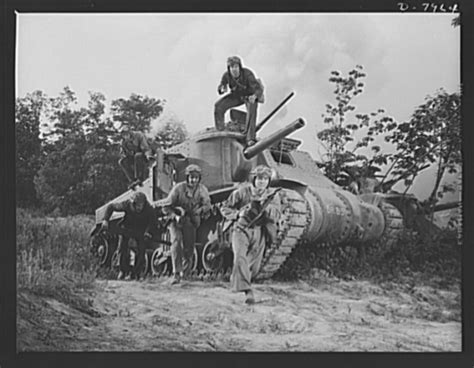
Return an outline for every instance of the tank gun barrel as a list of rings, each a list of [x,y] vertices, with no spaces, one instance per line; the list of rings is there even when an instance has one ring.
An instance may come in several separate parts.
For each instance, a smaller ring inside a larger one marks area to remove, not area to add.
[[[295,92],[291,92],[284,100],[267,115],[256,127],[256,132],[258,132],[269,119],[277,112],[294,96]]]
[[[435,205],[432,211],[437,212],[452,209],[459,207],[459,206],[461,202],[459,201],[453,201],[455,202],[451,202]]]
[[[301,128],[306,124],[303,118],[299,118],[285,127],[277,131],[265,138],[259,141],[255,144],[251,146],[246,148],[243,152],[245,158],[250,159],[270,146],[276,142],[287,136],[293,132]]]

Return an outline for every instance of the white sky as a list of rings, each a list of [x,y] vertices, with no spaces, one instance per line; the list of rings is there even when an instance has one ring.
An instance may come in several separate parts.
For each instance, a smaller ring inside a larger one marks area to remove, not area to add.
[[[328,81],[330,71],[338,70],[345,74],[359,63],[366,73],[364,93],[354,100],[358,112],[368,113],[382,107],[398,121],[408,120],[415,107],[424,102],[424,98],[442,87],[449,92],[457,91],[460,84],[460,28],[450,26],[455,14],[429,13],[232,13],[60,14],[34,14],[20,13],[18,17],[17,60],[17,97],[38,89],[51,96],[57,96],[66,85],[78,95],[80,105],[86,105],[89,91],[103,92],[109,104],[115,98],[126,98],[135,93],[168,100],[167,111],[182,119],[191,133],[213,125],[213,106],[218,97],[216,90],[228,56],[236,54],[242,57],[243,63],[263,79],[266,89],[266,103],[260,106],[259,117],[263,118],[291,91],[297,92],[285,109],[275,116],[260,133],[262,137],[302,116],[308,125],[290,137],[303,140],[301,148],[319,158],[316,132],[324,128],[321,117],[327,103],[334,102],[332,85]]]

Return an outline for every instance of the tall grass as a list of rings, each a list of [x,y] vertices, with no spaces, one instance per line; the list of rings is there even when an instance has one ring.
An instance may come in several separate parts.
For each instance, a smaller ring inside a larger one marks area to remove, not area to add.
[[[37,294],[54,297],[64,301],[69,301],[78,290],[92,287],[97,271],[97,265],[88,248],[89,234],[94,222],[92,217],[84,216],[78,216],[63,218],[56,218],[40,217],[24,209],[17,209],[16,224],[17,264],[17,291],[26,290]]]

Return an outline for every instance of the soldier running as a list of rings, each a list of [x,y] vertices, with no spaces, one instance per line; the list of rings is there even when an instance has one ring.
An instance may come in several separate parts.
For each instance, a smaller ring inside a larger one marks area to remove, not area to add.
[[[121,153],[121,157],[118,162],[130,183],[129,189],[133,188],[137,185],[141,185],[146,177],[146,168],[154,159],[152,151],[148,144],[146,137],[143,133],[126,130],[122,131]]]
[[[246,296],[245,303],[254,305],[255,301],[250,280],[258,274],[263,257],[266,241],[270,244],[276,239],[277,223],[280,217],[281,199],[275,191],[269,188],[271,176],[271,169],[264,165],[258,165],[251,173],[251,182],[235,190],[225,202],[221,211],[226,220],[233,222],[232,245],[234,256],[231,284],[232,289],[237,292],[244,292]],[[262,209],[262,203],[269,199],[266,207]]]
[[[102,224],[102,229],[107,230],[109,227],[109,219],[114,211],[121,212],[126,212],[119,225],[119,230],[120,234],[118,243],[119,269],[118,279],[122,281],[131,271],[131,279],[135,279],[139,280],[141,268],[144,266],[146,246],[145,241],[152,238],[151,229],[156,226],[155,219],[155,212],[143,192],[135,192],[130,199],[116,203],[111,203],[106,207],[104,217]],[[137,252],[133,269],[130,269],[130,260],[129,241],[131,237],[137,241]]]
[[[173,219],[169,226],[171,241],[171,249],[173,273],[173,278],[171,284],[178,284],[183,276],[183,260],[190,264],[194,252],[196,239],[196,229],[201,225],[201,220],[207,218],[210,214],[211,202],[207,188],[201,182],[201,169],[198,165],[192,164],[185,169],[186,181],[179,183],[172,189],[167,198],[168,206],[164,207],[163,212]],[[173,209],[180,207],[184,210],[184,216],[178,216]]]

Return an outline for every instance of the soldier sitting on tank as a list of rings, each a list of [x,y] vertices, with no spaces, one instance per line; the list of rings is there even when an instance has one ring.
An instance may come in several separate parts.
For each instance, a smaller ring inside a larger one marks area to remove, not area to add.
[[[109,227],[109,219],[114,211],[121,212],[126,212],[119,225],[119,232],[120,232],[118,244],[119,268],[118,280],[122,280],[131,273],[131,279],[135,279],[139,280],[140,272],[144,266],[146,246],[145,241],[152,238],[151,231],[156,226],[154,209],[148,201],[144,193],[140,192],[134,192],[130,199],[116,203],[111,203],[106,207],[104,217],[102,224],[102,229],[107,230]],[[137,246],[137,250],[134,267],[131,270],[130,263],[129,241],[131,237],[136,240]]]
[[[121,157],[119,160],[119,164],[124,172],[129,182],[130,182],[129,189],[131,189],[137,185],[141,185],[146,177],[146,169],[148,165],[154,161],[154,159],[152,151],[148,144],[147,140],[144,134],[140,132],[135,132],[127,129],[122,132],[121,151]]]
[[[215,125],[217,130],[225,130],[224,120],[225,114],[230,108],[240,106],[245,103],[247,110],[246,124],[247,146],[254,145],[256,138],[256,123],[258,102],[264,103],[263,90],[263,86],[255,76],[251,70],[242,66],[242,60],[237,56],[232,56],[227,59],[227,70],[222,77],[218,89],[219,96],[223,94],[230,88],[230,93],[219,99],[215,104],[214,114],[215,120]]]
[[[206,186],[200,183],[201,179],[201,169],[198,165],[192,164],[185,169],[186,181],[176,184],[168,195],[167,200],[168,206],[163,208],[163,212],[173,219],[169,226],[171,242],[171,250],[173,274],[171,284],[178,284],[184,275],[183,272],[184,268],[183,261],[190,265],[194,253],[196,238],[196,229],[201,225],[201,220],[210,216],[211,203],[209,194]],[[179,216],[173,209],[181,207],[184,211],[183,216]]]
[[[270,244],[276,240],[277,225],[281,212],[281,198],[269,188],[271,177],[271,169],[264,165],[258,165],[251,173],[251,182],[236,189],[224,203],[221,212],[226,220],[233,222],[233,230],[231,239],[234,256],[233,267],[230,281],[233,291],[244,292],[246,296],[245,303],[254,305],[255,301],[251,285],[251,281],[259,272],[264,253],[266,243]],[[270,195],[274,195],[266,208],[261,208],[262,203]],[[257,221],[253,221],[262,211],[263,215]]]

